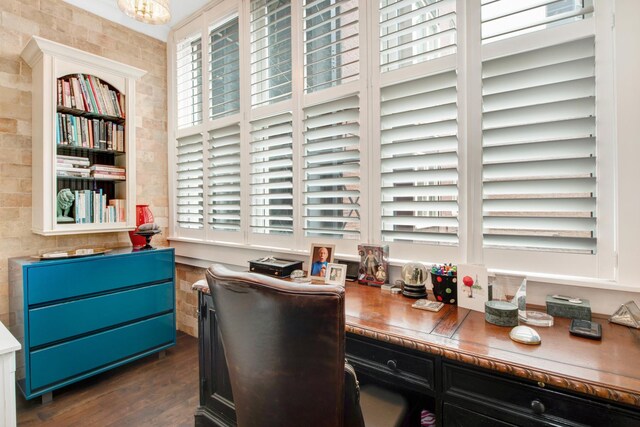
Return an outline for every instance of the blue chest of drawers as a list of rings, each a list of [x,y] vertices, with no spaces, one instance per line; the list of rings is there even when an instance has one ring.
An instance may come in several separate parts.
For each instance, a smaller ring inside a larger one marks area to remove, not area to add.
[[[11,313],[16,317],[11,330],[23,345],[22,355],[18,356],[17,378],[19,387],[28,400],[74,382],[175,345],[176,337],[174,249],[169,248],[153,250],[134,252],[129,249],[115,250],[107,254],[84,258],[38,261],[21,258],[11,259],[9,263]]]

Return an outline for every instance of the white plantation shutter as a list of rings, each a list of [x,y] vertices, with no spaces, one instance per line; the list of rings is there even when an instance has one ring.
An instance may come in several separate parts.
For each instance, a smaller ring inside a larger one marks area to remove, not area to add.
[[[176,55],[177,111],[177,127],[181,129],[202,123],[202,44],[200,36],[194,36],[178,43]]]
[[[318,236],[338,238],[358,239],[360,235],[360,163],[359,96],[352,96],[347,98],[305,108],[304,118],[304,224],[305,236]]]
[[[260,234],[293,234],[293,157],[292,116],[290,112],[251,122],[251,231]]]
[[[209,109],[209,118],[215,119],[237,113],[240,108],[240,77],[240,61],[239,30],[238,17],[210,30],[209,56],[210,70],[209,80],[210,84]]]
[[[292,87],[291,76],[292,65],[291,58],[291,0],[252,0],[251,5],[251,89],[253,106],[265,105],[291,98]]]
[[[482,38],[485,43],[515,36],[525,33],[544,29],[591,17],[593,12],[593,0],[482,0],[481,12],[482,20]]]
[[[596,253],[596,198],[595,77],[594,38],[585,39],[486,61],[483,65],[483,179],[484,245],[488,247],[537,249],[583,253]]]
[[[209,132],[209,165],[208,176],[209,196],[208,200],[209,208],[209,224],[212,230],[229,231],[240,231],[241,178],[240,173],[240,124],[235,124],[227,127],[215,129]]]
[[[305,91],[309,93],[335,86],[355,80],[359,77],[359,20],[358,0],[304,0],[304,65]]]
[[[381,154],[382,236],[384,241],[449,244],[458,244],[458,207],[457,106],[456,71],[443,73],[381,88]]]
[[[380,0],[380,57],[381,71],[385,72],[456,52],[456,21],[455,0],[439,0],[435,1],[413,0]]]
[[[177,139],[177,146],[177,223],[180,228],[192,228],[199,229],[203,228],[203,140],[202,135],[197,134]]]

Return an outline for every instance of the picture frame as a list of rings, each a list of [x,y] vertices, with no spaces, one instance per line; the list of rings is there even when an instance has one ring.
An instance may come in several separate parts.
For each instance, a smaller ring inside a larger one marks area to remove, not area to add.
[[[370,245],[358,244],[358,252],[360,259],[358,278],[358,283],[374,286],[380,286],[389,283],[388,264],[389,249],[388,245]]]
[[[325,284],[334,285],[345,286],[345,283],[347,271],[347,266],[343,264],[333,263],[329,263],[327,267],[327,273],[325,277]]]
[[[488,295],[488,274],[485,266],[476,264],[458,264],[457,269],[457,304],[460,307],[480,312],[485,312],[485,303],[489,300]]]
[[[334,259],[335,245],[329,244],[311,243],[310,254],[308,269],[308,277],[315,281],[325,281],[328,265],[329,263],[333,263]]]

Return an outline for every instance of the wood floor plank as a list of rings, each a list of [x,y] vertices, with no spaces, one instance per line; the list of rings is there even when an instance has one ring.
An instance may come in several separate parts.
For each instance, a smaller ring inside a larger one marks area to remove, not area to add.
[[[198,404],[199,395],[198,386],[198,344],[197,339],[182,333],[178,332],[177,345],[167,350],[165,358],[158,359],[157,355],[152,355],[53,392],[53,402],[42,406],[39,399],[27,401],[18,393],[18,425],[27,427],[32,426],[62,426],[67,427],[106,426],[142,426],[151,425],[155,427],[193,426],[194,422],[193,414]]]

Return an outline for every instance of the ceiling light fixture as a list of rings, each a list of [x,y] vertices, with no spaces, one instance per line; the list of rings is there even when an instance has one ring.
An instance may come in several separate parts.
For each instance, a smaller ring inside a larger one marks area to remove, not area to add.
[[[118,6],[125,14],[134,19],[141,22],[151,24],[166,24],[170,19],[169,0],[118,0]]]

